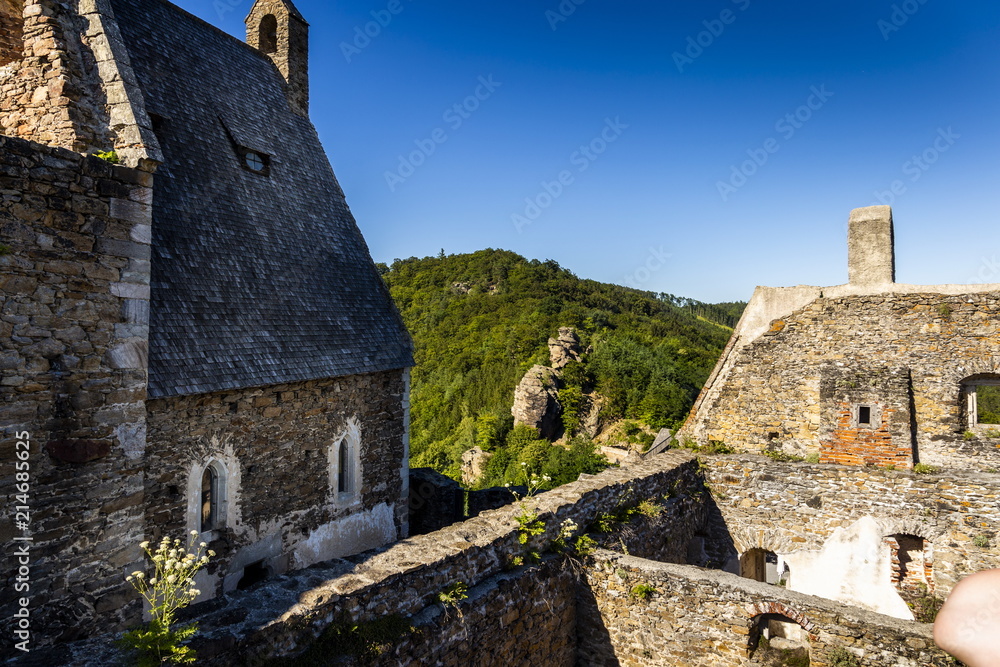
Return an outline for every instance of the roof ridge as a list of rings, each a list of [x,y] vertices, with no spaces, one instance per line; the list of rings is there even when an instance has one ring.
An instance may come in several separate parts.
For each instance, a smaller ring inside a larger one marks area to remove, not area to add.
[[[235,36],[206,20],[167,0],[154,0],[160,3],[166,5],[173,10],[216,32],[223,36],[244,47],[259,57],[270,61],[264,53],[250,45],[246,41]]]

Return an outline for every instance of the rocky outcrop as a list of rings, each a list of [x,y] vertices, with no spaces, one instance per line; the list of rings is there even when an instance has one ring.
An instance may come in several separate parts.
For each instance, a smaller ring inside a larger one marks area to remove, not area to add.
[[[474,484],[485,475],[486,467],[493,454],[487,452],[477,446],[463,453],[462,458],[461,472],[463,484],[469,486]]]
[[[563,327],[559,329],[559,334],[558,338],[550,338],[548,344],[550,355],[550,364],[553,369],[560,370],[568,365],[572,361],[580,362],[582,360],[581,351],[582,353],[580,340],[574,329],[567,327]]]
[[[561,409],[558,401],[559,371],[537,364],[528,371],[515,390],[514,403],[511,411],[516,425],[523,424],[537,429],[543,438],[555,439],[561,430],[560,415]]]

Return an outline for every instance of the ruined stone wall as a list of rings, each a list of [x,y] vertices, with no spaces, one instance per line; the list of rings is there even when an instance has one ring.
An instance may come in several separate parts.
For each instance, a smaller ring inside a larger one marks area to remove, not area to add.
[[[993,474],[958,473],[919,475],[911,472],[797,463],[776,463],[760,457],[705,457],[703,469],[725,527],[724,538],[730,538],[739,554],[758,547],[781,555],[820,549],[838,528],[845,528],[865,517],[874,517],[882,528],[884,537],[901,534],[923,537],[931,554],[932,588],[940,595],[946,595],[960,578],[981,570],[1000,567],[1000,508],[997,503],[1000,476]]]
[[[23,11],[23,0],[0,0],[0,68],[16,61],[20,61],[23,49],[23,21],[22,17]]]
[[[113,145],[107,108],[107,100],[101,85],[94,48],[86,35],[89,21],[77,12],[79,0],[64,5],[48,0],[26,0],[22,30],[23,58],[17,65],[15,73],[0,84],[0,127],[5,134],[65,148],[83,153],[93,149],[110,150]]]
[[[148,401],[149,447],[146,464],[146,509],[150,540],[198,529],[190,510],[199,503],[202,470],[215,459],[226,468],[226,526],[203,537],[219,555],[205,584],[231,591],[239,581],[246,566],[261,561],[272,574],[305,567],[322,560],[339,557],[382,546],[406,535],[404,412],[405,385],[404,370]],[[361,455],[351,494],[338,494],[337,446],[344,442]]]
[[[538,565],[512,567],[511,560],[526,551],[517,538],[517,520],[526,509],[519,504],[490,512],[431,534],[409,538],[382,551],[282,575],[246,591],[238,591],[204,609],[192,608],[202,629],[194,643],[201,665],[291,665],[322,636],[316,655],[337,660],[347,637],[355,628],[376,627],[393,615],[414,629],[387,638],[380,658],[345,659],[344,664],[373,665],[463,664],[492,665],[683,665],[725,667],[749,664],[746,652],[761,614],[780,614],[802,623],[809,633],[814,665],[822,665],[833,647],[845,647],[862,657],[861,664],[880,666],[948,665],[946,656],[932,648],[929,626],[905,622],[719,572],[681,565],[669,565],[604,551],[570,560],[565,555],[547,554]],[[714,505],[700,482],[698,466],[689,453],[673,451],[625,469],[611,469],[525,501],[545,524],[545,533],[528,543],[528,549],[543,549],[567,518],[593,531],[604,515],[615,516],[645,500],[654,500],[665,508],[662,513],[637,514],[600,538],[631,552],[646,546],[661,557],[681,560],[684,544],[698,544],[699,524]],[[105,637],[43,655],[54,664],[110,665],[116,657]],[[438,595],[460,582],[468,586],[468,597],[443,606]],[[645,600],[631,592],[640,583],[656,589]],[[789,476],[791,471],[776,465],[775,475]]]
[[[684,665],[688,667],[733,667],[753,664],[749,652],[756,619],[767,614],[778,614],[799,623],[809,635],[811,666],[825,667],[834,648],[846,648],[868,667],[918,667],[953,664],[948,656],[933,645],[932,626],[905,622],[729,574],[686,566],[659,563],[604,551],[598,553],[593,564],[585,569],[577,615],[580,664],[646,667]],[[656,589],[642,600],[632,590],[639,585]]]
[[[64,3],[51,0],[3,0],[0,4],[0,67],[8,66],[0,71],[0,134],[22,138],[83,153],[116,150],[123,164],[153,172],[162,156],[113,14],[107,0],[74,0]]]
[[[142,539],[143,471],[149,278],[151,175],[18,139],[0,137],[0,435],[0,489],[5,517],[14,517],[16,443],[21,432],[29,435],[31,566],[30,604],[35,646],[119,626],[123,620],[136,618],[140,607],[122,592],[122,574],[139,560],[138,542]],[[11,619],[13,586],[12,523],[1,521],[3,618]],[[2,631],[12,636],[6,619]]]
[[[511,568],[512,559],[526,551],[518,540],[516,516],[524,511],[519,504],[490,512],[430,534],[409,538],[356,563],[336,562],[302,572],[288,574],[260,585],[257,589],[228,596],[222,607],[198,618],[204,634],[199,641],[209,664],[245,664],[246,660],[296,654],[312,643],[329,625],[337,621],[368,622],[394,613],[414,620],[414,625],[434,627],[435,610],[440,611],[437,594],[459,581],[469,586],[469,602],[459,608],[467,619],[478,618],[477,623],[448,622],[448,631],[441,635],[431,632],[400,646],[414,655],[438,650],[435,646],[448,644],[461,655],[482,649],[494,632],[506,637],[517,627],[551,631],[554,621],[541,617],[550,613],[568,622],[569,614],[560,598],[563,583],[546,581],[548,571],[533,567]],[[535,508],[546,527],[545,533],[532,540],[528,548],[541,549],[556,536],[563,520],[571,519],[583,528],[590,525],[600,515],[646,498],[659,498],[673,487],[678,498],[698,491],[677,479],[694,479],[695,465],[689,453],[673,452],[626,469],[612,469],[527,500],[527,507]],[[565,629],[554,635],[521,635],[519,640],[526,665],[533,645],[545,646],[555,654],[562,650]],[[498,594],[517,600],[518,612],[526,615],[522,624],[511,616],[496,618]],[[502,583],[509,574],[524,579],[506,589]],[[427,664],[419,661],[392,664]]]
[[[904,410],[897,389],[880,405],[894,422],[895,440],[883,456],[867,456],[861,448],[852,455],[873,463],[900,462],[907,447],[906,421],[908,411],[920,461],[952,467],[992,468],[1000,466],[1000,440],[981,435],[976,442],[961,438],[967,427],[961,381],[976,374],[996,374],[1000,369],[1000,292],[985,292],[962,294],[899,291],[879,294],[817,298],[788,316],[773,322],[767,332],[751,342],[741,340],[735,345],[713,385],[707,387],[696,411],[680,435],[701,441],[716,440],[749,452],[775,449],[802,454],[835,448],[838,428],[837,409],[844,407],[834,391],[823,392],[824,378],[856,369],[880,368],[897,375],[908,370],[911,378],[910,405]],[[865,388],[862,377],[857,388]]]

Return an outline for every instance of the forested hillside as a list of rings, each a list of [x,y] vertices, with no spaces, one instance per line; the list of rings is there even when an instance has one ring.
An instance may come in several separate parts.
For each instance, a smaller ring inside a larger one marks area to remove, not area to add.
[[[571,422],[578,393],[595,391],[602,396],[602,422],[629,419],[653,428],[671,427],[685,416],[721,352],[745,304],[704,304],[681,298],[579,279],[553,261],[528,260],[509,251],[485,250],[471,254],[407,259],[379,266],[415,342],[417,367],[413,370],[412,397],[411,457],[413,467],[430,466],[458,479],[462,453],[477,445],[494,455],[485,483],[515,482],[519,470],[552,477],[554,483],[574,479],[579,472],[592,472],[600,465],[587,438],[567,438],[570,448],[551,447],[529,428],[512,429],[511,408],[515,387],[532,364],[549,364],[548,340],[562,327],[574,327],[586,352],[584,361],[567,368],[568,386],[559,393]]]

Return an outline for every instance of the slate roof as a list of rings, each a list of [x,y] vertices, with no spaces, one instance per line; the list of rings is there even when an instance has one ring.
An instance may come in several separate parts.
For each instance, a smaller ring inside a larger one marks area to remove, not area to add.
[[[311,122],[289,110],[281,76],[265,55],[163,0],[111,0],[149,114],[164,118],[155,129],[166,160],[154,178],[153,236],[149,374],[149,398],[193,394],[412,367],[412,343],[376,269]],[[236,144],[271,155],[270,176],[263,176],[243,168]]]

